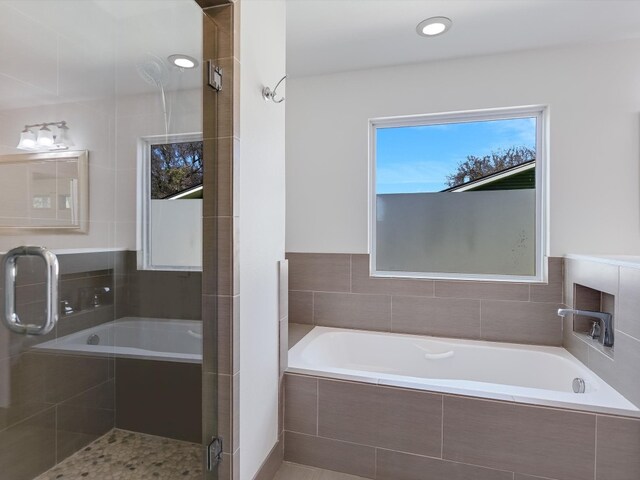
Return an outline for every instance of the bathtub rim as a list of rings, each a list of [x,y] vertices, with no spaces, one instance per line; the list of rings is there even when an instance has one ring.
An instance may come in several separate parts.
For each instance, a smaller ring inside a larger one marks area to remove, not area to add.
[[[523,344],[482,340],[475,340],[400,333],[318,326],[314,326],[308,333],[288,351],[288,361],[292,353],[296,354],[322,333],[339,332],[359,333],[405,337],[415,337],[431,339],[437,341],[450,341],[469,345],[486,344],[519,349],[545,351],[567,357],[577,362],[600,382],[613,390],[635,408],[627,409],[597,405],[584,404],[523,396],[517,396],[487,391],[482,392],[477,390],[438,385],[429,385],[419,381],[398,380],[381,377],[372,372],[359,371],[354,375],[355,370],[350,370],[346,373],[309,368],[293,367],[288,364],[285,373],[290,374],[383,386],[388,387],[437,393],[520,404],[562,409],[588,413],[640,418],[640,409],[563,347],[555,347],[530,344]]]
[[[112,320],[56,338],[31,346],[33,352],[64,355],[118,358],[125,358],[143,360],[181,363],[202,364],[203,358],[202,352],[198,354],[174,352],[166,352],[141,349],[132,347],[102,346],[96,346],[84,344],[69,344],[64,342],[76,337],[82,337],[105,328],[114,328],[118,325],[125,328],[138,328],[142,325],[134,325],[139,322],[153,323],[169,325],[179,325],[183,321],[185,326],[196,323],[202,326],[202,320],[196,320],[143,317],[124,317]],[[73,345],[79,346],[73,349]]]

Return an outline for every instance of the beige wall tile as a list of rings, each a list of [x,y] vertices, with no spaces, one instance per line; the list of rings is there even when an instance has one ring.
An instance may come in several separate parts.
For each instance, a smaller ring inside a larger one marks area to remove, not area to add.
[[[529,301],[529,284],[517,283],[496,282],[456,281],[435,281],[435,297],[446,297],[476,299],[506,300]]]
[[[586,342],[580,339],[577,334],[573,330],[573,315],[568,315],[562,319],[563,323],[563,341],[562,346],[566,349],[573,355],[586,365],[588,364],[588,354],[589,347]]]
[[[430,297],[434,295],[434,284],[433,280],[418,280],[394,278],[378,278],[370,277],[369,262],[369,254],[351,255],[352,269],[351,277],[352,279],[352,292],[357,293],[380,294],[388,294],[426,296]]]
[[[640,476],[640,420],[634,419],[619,418],[607,416],[597,416],[597,439],[596,480],[637,480]]]
[[[530,284],[530,300],[533,302],[558,303],[563,303],[563,277],[564,259],[561,257],[548,257],[548,284]]]
[[[225,374],[229,375],[239,372],[240,365],[239,332],[239,297],[204,295],[203,300],[204,307],[203,312],[203,339],[204,345],[211,345],[216,344],[217,348],[203,348],[203,368],[205,372]],[[217,352],[217,357],[213,357]]]
[[[513,473],[432,458],[387,450],[378,449],[376,453],[376,480],[423,480],[427,478],[431,480],[513,480]]]
[[[317,422],[318,382],[317,378],[297,375],[285,374],[285,399],[284,403],[285,413],[285,430],[314,435],[317,435]]]
[[[482,313],[481,317],[482,329],[482,339],[496,341],[550,345],[558,346],[562,345],[562,318],[557,315],[557,311],[561,304],[532,303],[497,301],[482,301]]]
[[[203,155],[207,160],[207,167],[204,171],[204,188],[207,194],[204,198],[203,207],[203,217],[218,216],[233,216],[237,197],[234,187],[234,162],[239,159],[234,158],[233,141],[231,137],[207,139],[203,141]]]
[[[572,259],[566,259],[566,270],[571,282],[586,286],[590,288],[606,292],[616,296],[618,292],[618,267],[612,265],[596,262]]]
[[[305,324],[313,324],[313,292],[305,291],[297,291],[289,290],[289,318],[292,323]]]
[[[615,346],[611,356],[605,354],[593,347],[589,348],[588,366],[592,370],[635,405],[640,407],[640,383],[636,381],[629,381],[629,379],[638,378],[640,375],[640,341],[637,340],[621,332],[617,332],[614,338]]]
[[[480,301],[476,300],[460,299],[392,296],[392,331],[397,332],[441,336],[472,338],[480,338]]]
[[[391,296],[358,294],[314,292],[313,304],[314,308],[313,316],[315,325],[335,327],[387,331],[391,329]]]
[[[640,269],[620,267],[620,279],[618,303],[618,311],[615,319],[616,323],[616,328],[640,340]]]
[[[0,468],[3,478],[14,480],[30,480],[55,465],[56,445],[56,420],[55,407],[31,417],[0,432]],[[28,461],[15,461],[23,457],[29,455]]]
[[[318,384],[318,435],[355,443],[432,456],[439,456],[441,451],[441,416],[442,396],[424,392],[347,382],[320,380]]]
[[[289,261],[289,284],[291,290],[323,291],[328,292],[350,292],[351,255],[347,254],[324,254],[302,253],[288,253],[287,258]]]
[[[285,432],[285,450],[284,459],[291,462],[323,468],[373,479],[375,475],[375,449],[370,447],[291,432]]]
[[[449,396],[444,397],[444,434],[443,458],[464,463],[564,480],[582,480],[594,477],[595,440],[595,415],[574,412]]]
[[[238,239],[237,220],[232,217],[209,217],[203,219],[204,231],[204,244],[203,261],[204,267],[202,282],[202,293],[212,295],[237,295],[239,291],[238,260],[238,253],[237,249]]]
[[[285,318],[279,321],[279,364],[280,368],[279,373],[281,377],[288,366],[288,350],[289,324],[287,316]]]

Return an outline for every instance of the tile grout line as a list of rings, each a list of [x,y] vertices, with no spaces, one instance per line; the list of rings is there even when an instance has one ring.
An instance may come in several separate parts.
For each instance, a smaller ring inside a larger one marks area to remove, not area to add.
[[[597,440],[598,420],[599,415],[595,415],[595,428],[594,437],[595,435],[594,442],[594,480],[597,480],[597,450],[598,444]]]
[[[440,458],[443,459],[444,441],[444,395],[442,395],[441,398],[441,453]]]

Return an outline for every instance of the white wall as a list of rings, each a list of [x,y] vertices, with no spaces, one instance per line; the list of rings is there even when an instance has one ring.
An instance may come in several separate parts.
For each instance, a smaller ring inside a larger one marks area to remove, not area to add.
[[[283,104],[265,103],[261,96],[262,85],[273,85],[285,72],[285,0],[243,0],[240,9],[241,52],[240,119],[240,225],[239,229],[240,263],[240,480],[251,480],[277,440],[278,394],[278,261],[284,258],[285,188],[285,143],[285,109]]]
[[[640,41],[632,40],[601,45],[534,51],[291,79],[287,85],[287,251],[368,253],[368,154],[368,118],[539,104],[550,106],[550,254],[573,253],[640,254],[640,171],[639,167],[640,99]]]

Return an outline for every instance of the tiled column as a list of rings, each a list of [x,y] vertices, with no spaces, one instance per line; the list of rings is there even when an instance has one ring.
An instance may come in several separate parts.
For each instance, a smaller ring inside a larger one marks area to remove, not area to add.
[[[207,479],[227,480],[238,477],[239,452],[238,448],[239,376],[240,372],[238,343],[239,297],[238,259],[238,192],[239,128],[238,107],[239,65],[236,41],[239,3],[204,1],[204,11],[204,60],[210,60],[223,69],[222,90],[217,92],[207,85],[206,70],[203,91],[203,130],[205,171],[204,178],[203,301],[203,444],[208,444],[213,436],[223,437],[223,460],[216,472],[207,473]]]

